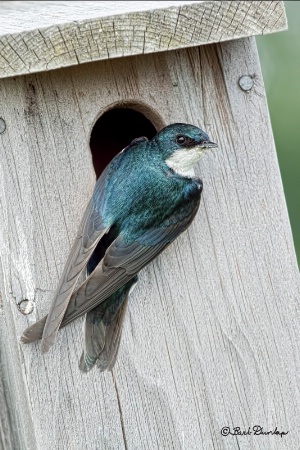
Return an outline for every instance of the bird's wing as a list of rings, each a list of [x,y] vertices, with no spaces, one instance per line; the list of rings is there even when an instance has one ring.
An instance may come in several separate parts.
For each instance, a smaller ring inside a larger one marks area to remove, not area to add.
[[[85,321],[84,342],[84,349],[81,357],[79,366],[82,371],[87,372],[97,363],[100,371],[111,370],[114,365],[119,346],[121,336],[122,326],[128,302],[129,294],[133,286],[138,281],[136,276],[111,296],[92,310],[87,313]]]
[[[180,234],[187,228],[192,221],[198,209],[200,198],[200,194],[198,199],[192,204],[189,213],[184,217],[179,220],[175,221],[167,226],[162,226],[148,230],[132,243],[127,244],[121,233],[108,248],[104,257],[96,268],[80,287],[73,293],[63,319],[61,326],[65,326],[80,316],[91,310],[106,299],[136,275],[140,270],[160,253]],[[173,222],[172,217],[168,222]]]
[[[93,197],[89,202],[79,228],[76,238],[71,250],[58,286],[54,295],[53,301],[48,314],[43,333],[41,349],[42,353],[47,352],[54,342],[56,337],[57,332],[63,319],[65,312],[79,276],[85,267],[97,244],[101,238],[110,228],[104,226],[101,214],[101,203],[103,200],[104,185],[106,178],[106,171],[104,171],[97,184],[99,195],[97,199],[97,210],[95,209]]]

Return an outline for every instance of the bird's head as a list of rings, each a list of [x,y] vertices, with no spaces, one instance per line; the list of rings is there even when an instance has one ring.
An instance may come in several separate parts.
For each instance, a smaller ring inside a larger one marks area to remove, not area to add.
[[[168,166],[178,173],[182,175],[188,176],[193,174],[192,169],[203,153],[207,149],[217,147],[217,144],[211,142],[207,134],[198,127],[189,124],[175,123],[164,128],[153,138],[160,149],[160,154]]]

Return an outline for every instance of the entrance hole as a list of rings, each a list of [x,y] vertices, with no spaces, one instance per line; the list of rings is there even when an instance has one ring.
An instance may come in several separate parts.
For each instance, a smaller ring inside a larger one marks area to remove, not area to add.
[[[90,140],[90,145],[96,177],[98,178],[104,169],[117,153],[127,146],[134,139],[145,135],[150,140],[157,132],[157,130],[150,120],[142,113],[131,108],[123,108],[117,107],[107,111],[98,119],[93,128]]]

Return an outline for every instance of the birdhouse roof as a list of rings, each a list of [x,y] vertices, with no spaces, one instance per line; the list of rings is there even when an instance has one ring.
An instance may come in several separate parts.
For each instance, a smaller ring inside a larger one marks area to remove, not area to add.
[[[4,1],[0,1],[0,78],[55,69],[99,60],[172,50],[228,40],[249,36],[270,33],[286,29],[287,25],[283,1],[172,1]]]

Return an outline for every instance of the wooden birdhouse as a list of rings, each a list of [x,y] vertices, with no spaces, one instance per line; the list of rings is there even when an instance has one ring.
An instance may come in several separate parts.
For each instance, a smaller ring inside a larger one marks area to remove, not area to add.
[[[1,272],[0,359],[1,383],[0,435],[4,449],[48,450],[59,449],[146,449],[296,449],[299,444],[298,422],[299,412],[299,277],[289,222],[276,155],[254,35],[283,30],[287,25],[282,1],[184,1],[76,2],[70,1],[22,2],[0,2],[0,125],[1,213],[0,230]],[[192,225],[164,252],[141,272],[139,284],[131,296],[117,362],[112,372],[79,372],[78,361],[82,347],[82,317],[62,330],[54,347],[45,355],[40,355],[40,343],[24,346],[18,341],[24,329],[47,313],[85,207],[92,194],[96,179],[112,158],[133,139],[140,136],[153,137],[163,126],[178,122],[191,123],[206,131],[219,148],[205,154],[197,166],[197,173],[204,185],[200,208]],[[268,435],[256,436],[253,428],[260,425]],[[235,426],[250,434],[233,437]]]

